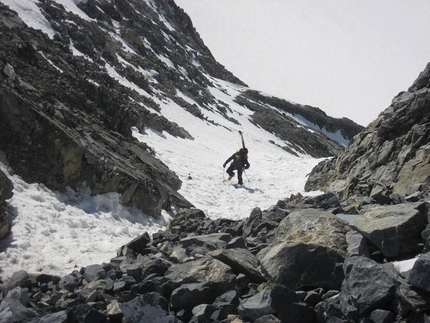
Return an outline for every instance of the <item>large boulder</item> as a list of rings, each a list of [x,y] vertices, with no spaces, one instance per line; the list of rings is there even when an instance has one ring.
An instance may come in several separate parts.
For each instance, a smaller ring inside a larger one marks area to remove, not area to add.
[[[14,323],[29,322],[34,320],[38,315],[35,309],[28,308],[28,304],[29,300],[25,290],[20,287],[17,287],[12,290],[8,292],[6,297],[5,297],[0,304],[0,323]]]
[[[413,266],[408,278],[408,282],[413,286],[419,288],[428,292],[430,292],[430,253],[426,253],[417,259]]]
[[[345,257],[333,249],[317,245],[305,243],[293,242],[280,242],[260,251],[257,255],[261,263],[263,273],[266,275],[267,279],[286,286],[294,290],[304,287],[321,287],[327,289],[339,289],[343,278],[341,267]]]
[[[347,252],[346,233],[351,229],[348,223],[334,215],[333,213],[312,208],[312,209],[297,210],[292,212],[282,220],[273,232],[274,236],[274,243],[286,241],[289,242],[306,243],[320,246],[332,249],[341,255],[346,256]]]
[[[266,274],[267,278],[294,289],[305,287],[320,287],[334,289],[338,289],[343,278],[340,265],[348,254],[347,250],[346,233],[351,230],[347,223],[329,212],[314,209],[294,210],[279,223],[278,227],[273,232],[273,243],[257,254],[262,266],[262,271]]]
[[[370,209],[357,219],[352,226],[370,241],[382,252],[385,257],[395,257],[401,254],[413,251],[418,252],[420,243],[422,243],[421,232],[426,228],[427,222],[427,214],[428,210],[426,204],[421,202],[384,206],[376,206]]]
[[[352,257],[345,260],[343,267],[344,269],[345,279],[342,284],[341,293],[339,297],[339,301],[341,310],[346,317],[355,321],[360,317],[364,317],[368,315],[375,309],[389,309],[394,298],[397,288],[401,283],[401,279],[395,271],[388,269],[382,265],[370,259],[363,257]]]
[[[282,322],[298,323],[313,322],[314,320],[314,314],[312,309],[306,304],[301,302],[297,294],[284,286],[275,284],[275,285],[266,287],[262,290],[251,297],[243,299],[238,307],[238,312],[245,318],[250,319],[253,321],[271,314],[276,314]],[[261,322],[266,322],[266,320],[262,320]]]
[[[236,275],[241,273],[247,276],[251,282],[256,283],[262,283],[266,280],[261,272],[261,266],[259,261],[256,256],[246,249],[242,248],[237,248],[233,249],[219,249],[208,254],[212,257],[221,261],[231,267]]]

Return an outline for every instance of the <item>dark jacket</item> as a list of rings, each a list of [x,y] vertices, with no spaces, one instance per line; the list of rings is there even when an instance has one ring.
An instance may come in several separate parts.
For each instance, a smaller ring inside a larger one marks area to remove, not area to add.
[[[250,165],[247,158],[247,149],[242,148],[237,152],[235,153],[225,161],[224,166],[231,161],[233,161],[234,168],[238,170],[247,169],[251,166]]]

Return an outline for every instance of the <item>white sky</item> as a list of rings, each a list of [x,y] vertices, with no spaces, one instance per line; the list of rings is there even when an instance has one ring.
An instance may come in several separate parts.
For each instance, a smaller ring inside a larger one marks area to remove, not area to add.
[[[389,106],[393,97],[410,86],[430,60],[430,1],[424,0],[245,0],[174,0],[191,18],[198,32],[217,60],[251,87],[299,103],[319,107],[332,117],[347,117],[364,126],[375,119],[377,115]]]
[[[165,133],[160,134],[149,129],[133,130],[133,135],[153,148],[157,157],[179,176],[183,183],[180,193],[212,219],[227,218],[236,220],[248,217],[253,208],[258,207],[264,210],[293,194],[299,193],[311,195],[321,192],[304,193],[303,189],[307,175],[319,160],[303,155],[297,158],[278,147],[288,144],[252,124],[248,118],[252,112],[233,102],[234,96],[244,89],[239,86],[211,78],[214,87],[209,89],[214,96],[229,105],[232,111],[229,116],[239,121],[239,125],[226,120],[217,113],[203,110],[204,116],[222,126],[216,126],[204,120],[196,118],[170,100],[153,97],[159,105],[165,117],[188,130],[195,139],[192,141],[173,137]],[[87,191],[60,193],[49,190],[44,185],[25,183],[8,168],[6,163],[0,163],[0,167],[14,183],[14,196],[7,201],[12,217],[12,233],[0,242],[0,279],[5,280],[18,270],[58,275],[65,275],[84,266],[106,262],[115,257],[118,248],[146,231],[150,234],[164,229],[173,214],[166,212],[154,219],[137,210],[121,206],[119,194],[113,193],[91,197]],[[243,131],[251,166],[244,176],[244,187],[236,188],[237,177],[228,183],[222,163],[241,146],[238,130]],[[22,6],[19,0],[0,0],[18,10],[22,19],[31,26],[42,30],[52,37],[53,31],[35,6]],[[136,87],[120,77],[107,65],[106,71],[125,86]],[[60,0],[67,8],[81,14],[72,0]],[[76,55],[83,55],[70,45],[72,52]],[[197,103],[184,96],[191,103]],[[278,145],[268,143],[272,141]]]

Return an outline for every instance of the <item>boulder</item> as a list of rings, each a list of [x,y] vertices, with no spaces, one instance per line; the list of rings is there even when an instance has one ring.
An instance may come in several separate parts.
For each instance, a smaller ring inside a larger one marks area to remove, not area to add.
[[[167,300],[157,293],[146,293],[146,294],[139,296],[128,302],[120,303],[119,306],[123,315],[123,321],[130,322],[149,322],[172,323],[181,322],[176,318],[169,314],[168,304]]]
[[[8,292],[6,296],[0,304],[0,323],[16,323],[29,322],[35,319],[38,315],[36,311],[31,308],[27,308],[27,304],[22,303],[23,298],[29,299],[28,298],[25,290],[20,287],[16,287]]]
[[[297,242],[282,242],[272,245],[261,251],[256,257],[261,261],[262,271],[266,276],[267,279],[286,286],[294,290],[304,287],[321,287],[327,289],[339,289],[343,278],[341,267],[345,257],[333,249],[317,245]]]
[[[253,320],[253,321],[265,315],[271,314],[275,314],[277,312],[273,309],[272,304],[271,290],[268,286],[261,291],[253,296],[252,296],[241,301],[238,309],[238,313],[244,317]]]
[[[420,289],[430,292],[430,251],[417,259],[414,264],[410,272],[408,279],[409,284]]]
[[[389,270],[385,267],[370,259],[363,257],[352,257],[345,260],[343,267],[345,278],[342,284],[339,300],[340,308],[344,315],[350,319],[354,320],[369,315],[373,310],[380,309],[389,309],[395,295],[397,287],[401,284],[401,278],[393,270]]]
[[[350,257],[355,256],[364,256],[369,258],[370,257],[370,253],[368,247],[368,242],[366,238],[360,233],[354,230],[352,230],[346,233],[346,239],[348,246],[348,253]]]
[[[212,257],[219,260],[227,265],[232,268],[233,272],[237,275],[241,273],[247,276],[250,282],[257,283],[262,283],[266,280],[261,272],[261,266],[259,260],[251,252],[246,249],[226,249],[222,250],[216,250],[208,254]]]
[[[382,252],[385,257],[395,257],[401,254],[413,251],[417,252],[419,249],[419,245],[422,241],[421,232],[426,228],[427,222],[427,208],[425,203],[419,202],[407,203],[402,204],[372,207],[355,221],[352,226],[371,242]]]
[[[211,257],[205,257],[205,258],[178,264],[172,264],[166,271],[164,277],[166,281],[165,286],[173,291],[173,290],[183,284],[196,283],[209,283],[223,293],[234,288],[236,276],[231,268],[222,262]],[[214,299],[219,295],[215,295]]]
[[[346,233],[351,230],[348,224],[334,215],[333,213],[316,209],[305,209],[291,212],[288,216],[281,221],[278,226],[273,232],[274,236],[274,243],[281,242],[289,242],[306,243],[331,249],[337,253],[345,257],[347,253]]]

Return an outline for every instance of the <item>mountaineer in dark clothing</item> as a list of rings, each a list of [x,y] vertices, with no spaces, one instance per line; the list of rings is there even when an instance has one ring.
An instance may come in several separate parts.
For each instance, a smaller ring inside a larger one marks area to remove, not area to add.
[[[243,184],[242,175],[243,169],[247,169],[251,166],[250,165],[248,161],[248,155],[247,157],[248,149],[246,148],[241,148],[240,150],[227,159],[223,165],[224,169],[231,160],[232,162],[226,171],[229,175],[228,180],[231,180],[235,175],[234,170],[237,170],[238,180],[238,184],[241,185]]]

